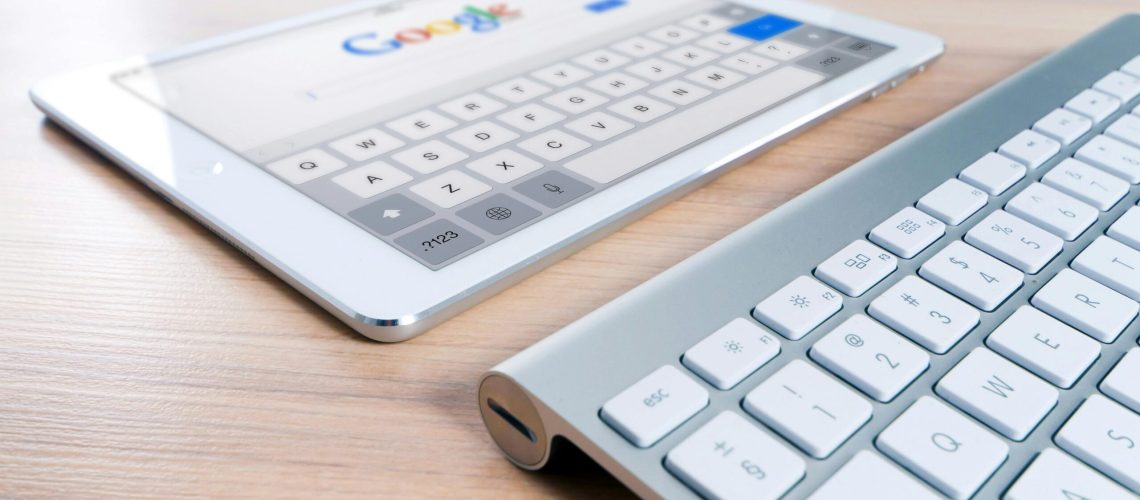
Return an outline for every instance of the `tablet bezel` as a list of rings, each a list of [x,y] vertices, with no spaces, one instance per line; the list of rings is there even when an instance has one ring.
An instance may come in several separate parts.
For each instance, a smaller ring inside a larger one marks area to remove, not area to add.
[[[494,293],[572,249],[603,228],[628,219],[682,187],[723,172],[741,158],[851,102],[869,94],[941,55],[943,44],[937,37],[866,18],[793,0],[736,0],[744,4],[896,47],[892,51],[843,76],[811,90],[618,183],[523,230],[434,272],[213,140],[112,82],[112,74],[172,57],[180,57],[388,3],[388,0],[359,2],[210,39],[155,56],[141,56],[85,69],[44,82],[32,89],[32,99],[46,114],[172,202],[364,335],[382,341],[400,341],[414,336],[485,296]]]

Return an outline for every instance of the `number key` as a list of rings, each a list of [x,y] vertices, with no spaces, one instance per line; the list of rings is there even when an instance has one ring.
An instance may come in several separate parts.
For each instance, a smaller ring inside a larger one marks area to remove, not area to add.
[[[818,342],[811,348],[810,356],[820,364],[869,396],[881,402],[889,402],[929,366],[929,355],[903,338],[862,314],[851,317]]]
[[[920,275],[935,284],[979,308],[991,312],[1023,284],[1024,276],[1021,272],[982,252],[960,241],[954,241],[924,263],[919,270]]]
[[[867,309],[870,315],[935,353],[944,353],[977,325],[980,319],[980,313],[965,303],[915,276],[907,276],[874,300]]]

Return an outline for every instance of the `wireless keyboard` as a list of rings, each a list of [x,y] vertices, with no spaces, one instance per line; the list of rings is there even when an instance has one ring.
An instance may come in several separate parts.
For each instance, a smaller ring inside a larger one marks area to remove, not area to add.
[[[627,294],[496,367],[482,381],[479,397],[484,423],[514,463],[531,470],[543,467],[566,441],[581,449],[638,494],[646,497],[771,498],[1137,498],[1140,486],[1140,243],[1140,16],[1130,14],[1036,64]]]

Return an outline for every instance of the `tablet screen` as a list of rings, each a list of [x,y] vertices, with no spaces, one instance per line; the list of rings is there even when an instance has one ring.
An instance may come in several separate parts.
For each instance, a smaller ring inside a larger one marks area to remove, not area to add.
[[[272,32],[212,49],[166,58],[113,77],[120,85],[258,165],[431,269],[439,269],[580,201],[724,129],[854,69],[893,49],[885,45],[722,0],[625,0],[469,2],[448,0],[422,0],[390,3]]]

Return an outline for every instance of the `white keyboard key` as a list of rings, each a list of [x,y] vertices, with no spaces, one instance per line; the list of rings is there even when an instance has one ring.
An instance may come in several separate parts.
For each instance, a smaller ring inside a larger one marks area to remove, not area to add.
[[[1101,342],[1112,343],[1137,314],[1139,307],[1137,303],[1101,284],[1071,269],[1063,269],[1031,298],[1031,303],[1038,308]]]
[[[1072,386],[1100,355],[1100,344],[1076,330],[1030,306],[1024,304],[992,332],[986,342],[989,347],[1058,387],[1067,388]]]
[[[409,188],[412,192],[437,205],[444,208],[450,208],[492,190],[490,186],[458,170],[451,170],[421,183],[414,185]]]
[[[576,87],[556,94],[546,98],[542,101],[569,113],[576,114],[589,110],[608,101],[609,99],[599,94],[592,92],[580,87]]]
[[[1128,245],[1135,249],[1140,250],[1140,207],[1132,207],[1108,228],[1107,234],[1111,237]]]
[[[706,406],[709,400],[707,391],[675,367],[667,364],[649,374],[605,403],[601,410],[601,418],[633,444],[641,449],[651,446]]]
[[[965,240],[972,245],[1027,273],[1035,274],[1060,253],[1063,247],[1063,240],[1052,234],[1002,210],[997,210],[978,223],[967,233]]]
[[[662,81],[682,73],[686,69],[682,66],[678,65],[655,58],[636,63],[626,68],[627,71],[639,77],[652,81]]]
[[[1059,447],[1135,492],[1140,494],[1140,420],[1140,416],[1098,394],[1091,395],[1056,434],[1055,441]]]
[[[1105,130],[1105,134],[1121,141],[1129,144],[1134,147],[1140,147],[1140,117],[1133,115],[1126,115],[1121,117],[1114,122]]]
[[[1065,103],[1065,108],[1074,111],[1092,119],[1095,122],[1101,122],[1117,110],[1121,104],[1120,100],[1109,95],[1090,89],[1086,89]]]
[[[783,336],[791,340],[798,340],[841,309],[843,300],[838,293],[807,276],[800,276],[758,304],[752,313],[757,320]]]
[[[684,365],[716,388],[727,391],[776,356],[780,351],[780,343],[778,339],[748,319],[736,318],[685,352],[681,360]]]
[[[561,87],[575,83],[592,75],[592,73],[588,71],[568,63],[558,63],[531,73],[531,76],[556,87]]]
[[[958,225],[985,206],[988,200],[987,194],[983,191],[956,179],[949,179],[919,199],[916,206],[922,211],[936,217],[943,222],[949,225]]]
[[[816,277],[848,296],[859,297],[897,269],[897,257],[864,240],[860,239],[850,244],[820,264],[815,271]]]
[[[695,43],[699,46],[725,54],[736,52],[752,44],[743,38],[725,33],[718,33],[709,36],[698,41]]]
[[[711,94],[711,91],[692,83],[680,80],[674,80],[663,85],[661,85],[649,91],[652,96],[666,100],[678,105],[688,105]]]
[[[1132,58],[1129,62],[1125,64],[1121,67],[1121,71],[1130,74],[1134,76],[1140,77],[1140,55]]]
[[[780,498],[804,477],[806,466],[803,459],[743,417],[731,411],[723,411],[670,451],[665,458],[665,467],[687,485],[704,497],[730,500],[747,499],[774,500]]]
[[[527,175],[542,168],[543,164],[511,149],[504,149],[483,157],[466,164],[468,168],[488,178],[497,183],[503,184],[508,183]]]
[[[642,57],[654,54],[666,48],[663,44],[640,37],[632,37],[621,42],[615,43],[612,47],[613,49],[633,57]]]
[[[1115,139],[1101,135],[1093,138],[1078,150],[1075,157],[1104,170],[1133,184],[1140,184],[1140,149],[1128,145]]]
[[[452,128],[458,124],[454,121],[430,110],[423,110],[386,123],[387,127],[413,140],[420,140]]]
[[[365,161],[402,146],[404,142],[375,128],[370,128],[328,143],[330,147],[347,157],[355,161]]]
[[[662,102],[643,96],[635,96],[621,102],[606,109],[641,123],[648,122],[667,114],[675,109],[674,107]]]
[[[514,103],[519,103],[550,92],[551,88],[526,78],[518,77],[487,88],[487,92],[501,99]]]
[[[811,347],[810,356],[822,366],[876,400],[883,402],[890,401],[929,367],[929,355],[903,338],[864,315],[860,314],[852,316]]]
[[[1092,120],[1074,112],[1060,108],[1054,110],[1040,119],[1033,125],[1032,129],[1057,140],[1061,143],[1067,145],[1077,140],[1091,129],[1093,124]]]
[[[961,172],[959,178],[971,184],[984,190],[991,195],[999,195],[1004,192],[1025,177],[1027,170],[1024,165],[996,153],[991,152],[976,161]]]
[[[872,407],[869,403],[803,360],[795,359],[768,378],[746,396],[743,405],[745,410],[776,431],[811,456],[817,458],[827,457],[871,418]]]
[[[680,22],[680,24],[693,29],[708,33],[720,30],[732,24],[732,21],[721,17],[709,14],[699,14]]]
[[[699,48],[691,45],[688,45],[667,51],[661,54],[662,57],[668,60],[691,68],[703,65],[717,59],[720,55],[712,51]]]
[[[473,93],[441,104],[440,103],[439,108],[452,115],[463,120],[473,120],[506,108],[504,104],[481,94]]]
[[[1140,301],[1140,252],[1107,236],[1100,236],[1081,252],[1070,264],[1073,269],[1136,301]]]
[[[771,39],[762,42],[752,49],[755,52],[764,56],[781,61],[786,61],[800,56],[807,52],[809,49],[778,39]]]
[[[1048,448],[1039,454],[1029,467],[1021,474],[1002,499],[1009,500],[1035,500],[1048,499],[1071,500],[1136,500],[1134,496],[1115,483],[1066,454],[1054,448]]]
[[[685,78],[717,90],[721,90],[744,81],[745,77],[739,73],[728,70],[722,67],[713,65],[698,70],[685,76]]]
[[[684,28],[672,25],[668,25],[651,31],[646,34],[650,38],[669,44],[680,44],[694,39],[700,36],[699,32]]]
[[[320,149],[312,149],[266,164],[267,169],[292,184],[300,184],[339,170],[347,166],[345,162]]]
[[[433,140],[421,143],[392,155],[393,159],[406,166],[420,173],[428,174],[467,158],[467,154],[441,141]]]
[[[987,311],[993,311],[1011,295],[1023,285],[1024,275],[1019,271],[1008,265],[961,241],[954,241],[925,262],[918,271],[922,277],[980,309]]]
[[[579,152],[589,147],[589,143],[561,130],[556,129],[540,133],[536,136],[518,143],[518,147],[549,161],[557,161]]]
[[[1033,183],[1015,196],[1006,204],[1005,210],[1057,235],[1070,242],[1078,237],[1096,221],[1100,213],[1097,209],[1057,190],[1041,183]]]
[[[505,123],[525,132],[535,132],[560,121],[566,118],[566,116],[542,105],[531,103],[499,115],[495,118]]]
[[[1032,130],[1024,130],[1000,146],[999,153],[1021,162],[1031,169],[1039,167],[1057,154],[1060,150],[1060,143]]]
[[[504,144],[518,138],[519,134],[491,122],[481,122],[448,134],[447,138],[475,152],[484,152]]]
[[[1133,76],[1119,71],[1113,71],[1102,78],[1093,84],[1093,88],[1118,98],[1125,102],[1129,101],[1133,98],[1140,94],[1140,77]]]
[[[1066,158],[1046,174],[1042,179],[1043,183],[1093,206],[1102,211],[1106,211],[1110,209],[1126,195],[1131,187],[1129,183],[1080,161],[1070,158]]]
[[[599,142],[608,140],[620,134],[633,128],[633,124],[601,112],[594,112],[580,119],[567,123],[566,128],[578,134]]]
[[[572,61],[588,69],[599,72],[609,71],[629,62],[629,58],[611,51],[603,49],[599,49],[587,53],[572,59]]]
[[[1121,404],[1140,414],[1140,348],[1133,347],[1102,381],[1100,388],[1104,393]]]
[[[872,451],[861,450],[838,471],[831,476],[823,485],[809,496],[808,500],[839,500],[862,499],[895,500],[936,500],[942,498],[915,479]]]
[[[873,301],[868,308],[868,314],[931,351],[941,354],[946,352],[979,323],[980,313],[965,303],[921,279],[913,275],[905,277]]]
[[[384,162],[374,162],[338,175],[332,178],[334,182],[361,198],[368,198],[372,197],[413,180],[412,176]]]
[[[1056,404],[1059,396],[1058,390],[1022,368],[983,347],[978,347],[972,351],[936,384],[935,391],[946,400],[1012,440],[1023,441]]]
[[[779,63],[773,60],[758,55],[747,53],[740,53],[724,59],[719,63],[728,68],[752,75],[755,75],[776,67]]]
[[[973,495],[1006,459],[1009,449],[1008,445],[996,436],[932,397],[922,396],[876,438],[876,446],[885,454],[934,486],[945,495],[955,499],[964,499]]]
[[[869,235],[870,240],[899,256],[906,259],[912,258],[936,241],[945,234],[946,227],[944,223],[912,207],[906,207],[874,228]]]
[[[644,81],[622,73],[612,73],[610,74],[587,82],[586,86],[614,97],[621,97],[646,87],[648,84]]]

